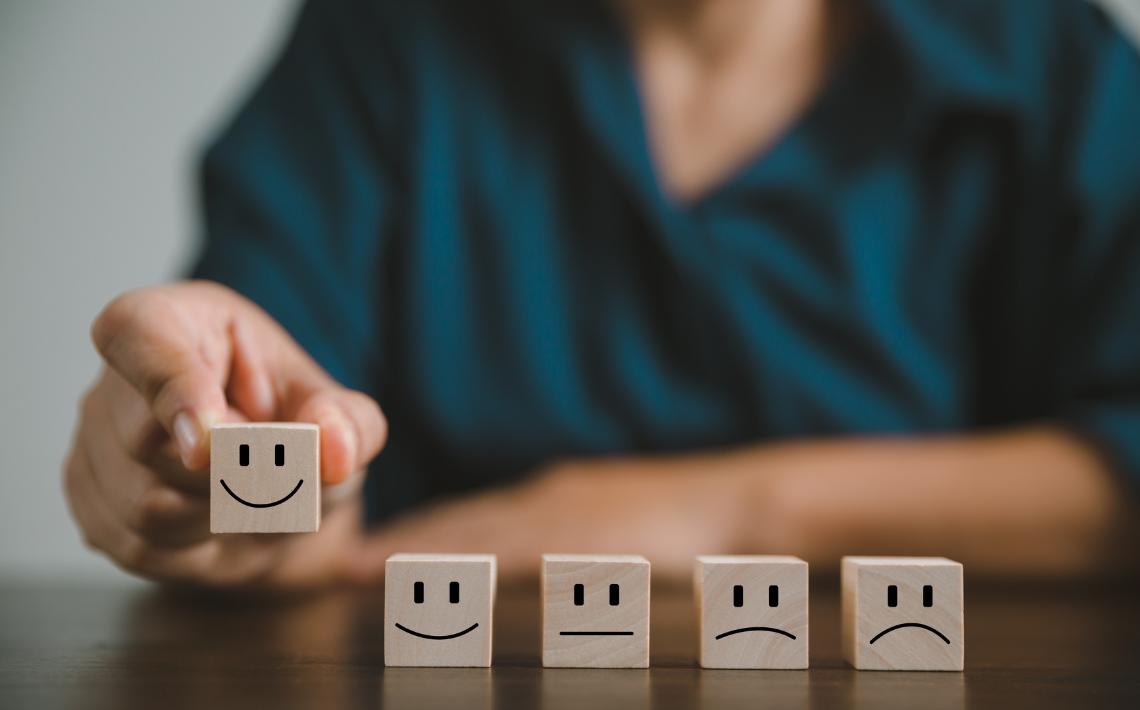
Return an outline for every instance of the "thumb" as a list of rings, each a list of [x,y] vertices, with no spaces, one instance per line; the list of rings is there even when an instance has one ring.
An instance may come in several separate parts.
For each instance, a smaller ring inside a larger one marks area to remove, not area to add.
[[[375,400],[363,393],[345,388],[331,381],[328,385],[313,392],[304,400],[293,419],[299,422],[314,423],[320,426],[320,447],[322,483],[335,484],[343,482],[354,472],[367,466],[383,447],[387,436],[387,422]]]

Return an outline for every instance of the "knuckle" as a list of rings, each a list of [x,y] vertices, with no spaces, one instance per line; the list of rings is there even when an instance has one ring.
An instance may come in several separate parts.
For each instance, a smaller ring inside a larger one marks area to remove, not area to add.
[[[165,446],[170,442],[170,437],[148,410],[145,417],[141,417],[139,421],[128,424],[120,434],[121,444],[126,454],[133,460],[146,465],[152,464],[162,459]]]
[[[116,561],[128,570],[143,573],[150,572],[153,566],[154,548],[145,541],[132,536],[122,544],[115,557]]]
[[[168,531],[174,520],[179,507],[179,494],[172,489],[161,487],[156,487],[148,490],[139,496],[130,513],[130,525],[136,532],[145,537],[154,537]]]
[[[151,403],[151,407],[157,410],[165,410],[182,396],[181,388],[182,382],[178,377],[166,377],[150,379],[141,384],[142,395]]]
[[[99,351],[105,353],[118,334],[122,332],[136,316],[140,308],[141,293],[137,291],[132,291],[121,295],[112,300],[96,318],[92,326],[91,333],[92,339]]]

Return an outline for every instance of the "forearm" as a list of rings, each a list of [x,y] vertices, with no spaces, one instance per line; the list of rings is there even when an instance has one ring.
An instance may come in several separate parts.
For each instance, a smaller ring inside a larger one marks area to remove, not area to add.
[[[410,513],[376,531],[359,565],[362,580],[382,575],[383,559],[397,551],[496,552],[502,577],[534,576],[543,552],[640,553],[651,559],[655,580],[688,580],[696,554],[735,553],[796,554],[823,568],[834,568],[843,554],[936,555],[952,557],[970,566],[971,575],[1064,576],[1129,564],[1125,555],[1129,514],[1122,493],[1096,453],[1079,439],[1058,430],[1042,428],[989,436],[836,439],[760,445],[721,452],[567,460],[553,465],[523,484],[447,501]]]
[[[771,516],[767,522],[740,516],[733,527],[733,546],[743,550],[794,552],[817,564],[834,564],[843,554],[944,555],[969,564],[972,574],[1002,576],[1065,576],[1106,571],[1132,564],[1126,542],[1134,522],[1127,498],[1103,460],[1087,442],[1059,429],[1041,427],[996,434],[894,439],[860,439],[797,443],[739,452],[725,457],[726,475],[741,490],[740,499],[754,501]]]

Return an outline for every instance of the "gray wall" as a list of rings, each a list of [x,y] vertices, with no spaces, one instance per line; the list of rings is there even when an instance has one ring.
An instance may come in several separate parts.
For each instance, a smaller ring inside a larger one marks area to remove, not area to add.
[[[87,336],[90,322],[105,303],[125,289],[172,279],[187,265],[197,229],[193,168],[200,147],[263,68],[295,11],[295,0],[90,0],[0,0],[0,579],[43,577],[124,580],[105,560],[85,550],[67,512],[60,490],[60,469],[74,424],[77,399],[96,374],[99,363]],[[1112,0],[1127,24],[1140,35],[1140,0]]]
[[[279,45],[295,11],[295,0],[188,0],[181,2],[142,0],[0,0],[0,579],[46,576],[121,579],[109,563],[84,548],[61,495],[60,470],[74,424],[77,399],[97,373],[98,359],[88,339],[88,326],[103,304],[125,289],[169,280],[186,267],[197,228],[194,166],[201,145],[221,124]]]

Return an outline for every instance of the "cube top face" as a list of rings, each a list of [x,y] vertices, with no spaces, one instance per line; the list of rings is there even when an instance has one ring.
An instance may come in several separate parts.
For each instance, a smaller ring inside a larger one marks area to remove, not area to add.
[[[210,485],[211,533],[251,533],[316,532],[320,524],[320,461],[319,426],[311,424],[281,423],[216,424],[211,430]]]
[[[964,666],[963,568],[961,564],[944,558],[845,557],[842,561],[842,644],[845,659],[859,670],[937,670],[960,671]]]
[[[649,667],[649,614],[650,564],[644,557],[633,555],[554,555],[543,555],[541,580],[543,604],[543,665],[548,667],[641,668]]]
[[[488,667],[491,662],[494,600],[497,576],[497,564],[495,555],[396,554],[387,559],[385,570],[385,618],[384,644],[385,664],[389,666]]]
[[[435,553],[395,553],[388,558],[387,562],[482,562],[496,564],[498,559],[495,554]]]
[[[702,555],[696,557],[697,562],[707,565],[717,564],[738,565],[767,564],[784,564],[807,565],[805,561],[797,557],[788,555]]]
[[[694,591],[698,616],[698,661],[704,668],[803,669],[808,667],[808,564],[801,559],[789,556],[698,556],[694,571]]]

